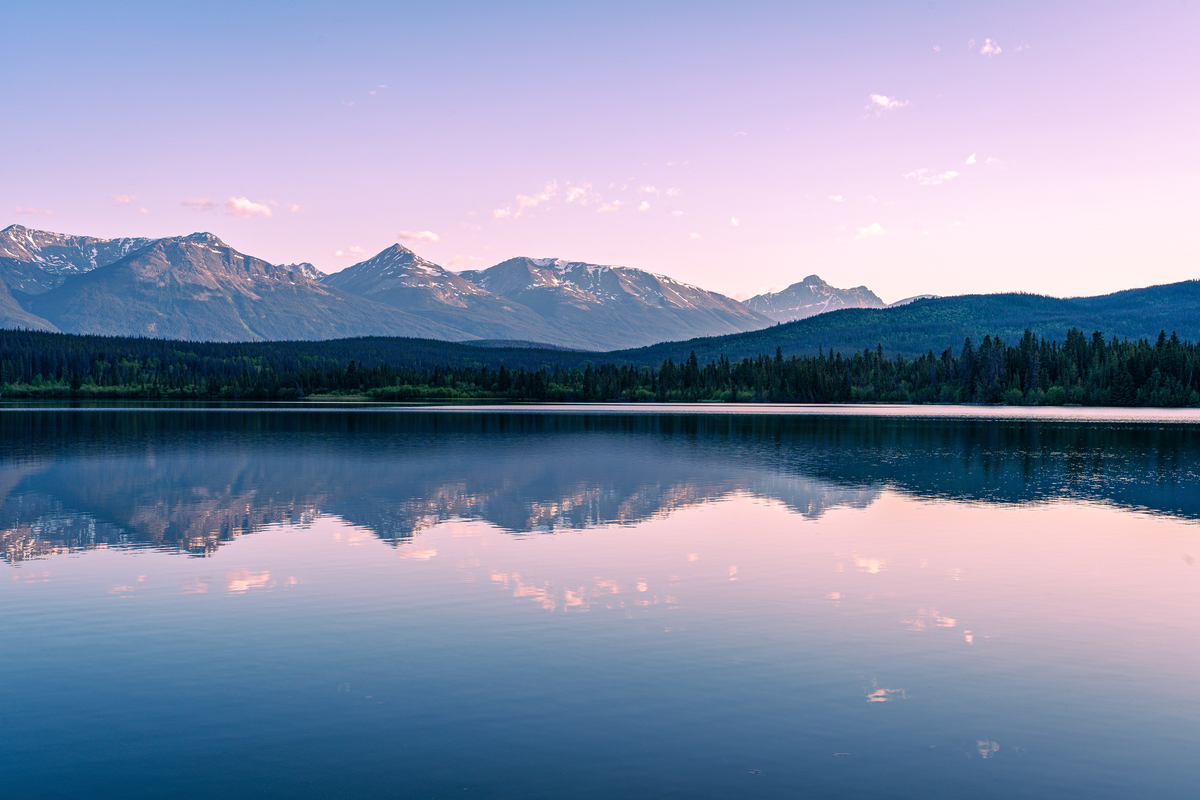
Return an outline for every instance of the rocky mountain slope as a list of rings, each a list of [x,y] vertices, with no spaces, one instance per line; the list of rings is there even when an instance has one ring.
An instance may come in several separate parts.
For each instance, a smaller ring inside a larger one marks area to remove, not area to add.
[[[22,299],[24,309],[66,332],[222,341],[323,339],[357,335],[389,335],[449,339],[472,338],[463,332],[326,286],[314,279],[311,264],[279,266],[240,253],[207,232],[157,240],[109,264],[66,277],[58,287]]]
[[[887,305],[865,286],[843,289],[833,287],[816,275],[810,275],[803,280],[777,292],[758,295],[744,302],[747,307],[778,322],[788,322],[843,308],[882,308]]]
[[[12,225],[0,231],[0,278],[11,290],[30,295],[39,294],[60,285],[68,276],[81,274],[113,262],[150,244],[153,240],[141,238],[106,239],[72,235],[29,229],[19,225]]]
[[[757,331],[782,320],[798,319],[838,308],[884,306],[866,287],[838,290],[814,276],[779,293],[758,296],[745,304],[668,277],[633,268],[551,259],[513,258],[487,269],[455,274],[397,244],[341,272],[327,276],[308,264],[276,265],[238,252],[207,232],[162,239],[105,239],[40,231],[14,225],[0,231],[0,327],[222,341],[335,338],[372,335],[538,343],[591,351],[637,348],[661,342]]]
[[[397,243],[369,259],[339,272],[320,277],[325,285],[400,309],[411,314],[452,326],[467,333],[487,339],[516,339],[551,342],[563,339],[552,324],[524,305],[498,296],[451,271],[421,257]]]
[[[599,350],[640,346],[636,344],[755,330],[771,325],[772,320],[729,298],[670,278],[629,267],[598,265],[554,259],[515,258],[483,270],[462,272],[460,276],[494,294],[532,309],[560,332],[554,343]]]

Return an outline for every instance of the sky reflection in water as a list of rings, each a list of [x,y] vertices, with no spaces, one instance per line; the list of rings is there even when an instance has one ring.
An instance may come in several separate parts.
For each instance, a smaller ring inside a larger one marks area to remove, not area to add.
[[[411,413],[6,412],[0,414],[0,529],[9,580],[0,581],[0,720],[7,743],[0,766],[16,796],[238,796],[729,797],[1189,797],[1195,788],[1200,691],[1195,688],[1200,435],[1192,426],[966,420]]]

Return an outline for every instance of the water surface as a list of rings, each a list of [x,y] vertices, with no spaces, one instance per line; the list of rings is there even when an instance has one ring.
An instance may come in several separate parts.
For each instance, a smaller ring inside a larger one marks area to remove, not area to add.
[[[896,797],[1194,797],[1200,720],[1195,610],[1200,607],[1200,430],[1185,413],[1068,412],[1005,419],[987,410],[925,416],[892,409],[858,414],[703,408],[646,409],[6,410],[0,413],[0,532],[7,580],[0,580],[0,774],[11,797]]]

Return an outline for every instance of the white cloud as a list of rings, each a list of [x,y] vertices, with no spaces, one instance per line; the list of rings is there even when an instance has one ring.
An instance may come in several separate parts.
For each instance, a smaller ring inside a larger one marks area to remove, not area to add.
[[[14,214],[19,215],[53,215],[54,212],[48,210],[40,209],[33,207],[22,207],[18,206],[14,208]]]
[[[896,98],[881,94],[870,94],[867,110],[873,110],[878,114],[883,112],[905,107],[909,105],[909,101],[901,101]]]
[[[353,257],[362,257],[367,255],[367,251],[363,248],[358,246],[350,246],[347,251],[340,250],[336,250],[333,255],[338,258]]]
[[[934,52],[940,52],[941,48],[939,47],[941,46],[935,45],[933,47]]]
[[[683,212],[679,210],[672,210],[670,213],[671,216],[677,218],[683,216]]]
[[[567,204],[572,204],[576,203],[581,206],[585,206],[601,201],[601,197],[599,193],[595,192],[591,183],[584,183],[576,186],[568,186],[565,196]]]
[[[658,189],[651,185],[644,185],[639,187],[637,191],[643,194],[650,194],[657,195],[660,193]]]
[[[856,239],[864,239],[886,235],[888,233],[878,222],[874,222],[867,226],[859,228],[855,236]]]
[[[298,204],[294,203],[289,203],[287,207],[291,213],[297,213],[304,210],[302,206]]]
[[[740,219],[736,217],[731,217],[730,222],[730,226],[736,227],[740,226]]]
[[[828,198],[830,201],[839,203],[844,202],[844,197],[840,195],[829,195]]]
[[[204,197],[202,198],[189,198],[181,201],[181,205],[202,212],[211,212],[216,210],[216,205],[211,199]]]
[[[273,213],[269,205],[254,202],[245,197],[229,197],[225,203],[226,213],[242,218],[251,218],[256,216],[271,217]]]
[[[1028,50],[1031,49],[1031,45],[1023,44],[1022,45],[1018,45],[1015,49],[1016,52],[1020,52],[1024,50]]]
[[[143,207],[139,208],[139,213],[142,214],[147,214],[149,213],[147,209]]]
[[[877,198],[872,195],[867,195],[866,199],[870,202],[873,203],[877,203],[879,202]]]
[[[939,185],[960,176],[960,173],[952,170],[937,174],[931,174],[930,170],[922,168],[903,175],[906,179],[911,178],[916,179],[920,185]]]
[[[699,234],[694,232],[689,234],[688,238],[692,240],[696,240],[701,238]]]
[[[532,209],[554,197],[557,193],[557,180],[546,183],[542,191],[529,195],[516,195],[514,200],[516,208],[511,205],[496,209],[492,212],[493,219],[519,218],[528,209]]]
[[[988,157],[985,163],[990,164],[1001,163],[1000,159],[992,157]]]
[[[989,57],[1000,54],[1002,51],[998,43],[988,37],[980,50],[980,54]]]
[[[650,206],[649,201],[642,201],[638,207],[638,211],[645,211],[649,210]]]
[[[681,190],[677,188],[669,188],[666,192],[666,197],[677,197],[681,195]]]
[[[611,202],[603,204],[597,209],[597,213],[614,212],[619,210],[623,204],[621,200],[615,200]]]
[[[116,195],[110,195],[110,197],[115,204],[128,206],[133,204],[137,199],[137,195]]]
[[[965,163],[968,165],[972,165],[977,163],[977,156],[973,153],[966,159]]]
[[[400,231],[396,237],[401,241],[422,241],[432,243],[438,242],[440,238],[436,233],[427,230],[425,231]]]

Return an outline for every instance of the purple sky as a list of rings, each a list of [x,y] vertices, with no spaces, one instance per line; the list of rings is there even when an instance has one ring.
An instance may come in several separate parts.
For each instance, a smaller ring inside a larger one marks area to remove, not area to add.
[[[867,285],[888,302],[915,294],[1011,291],[1080,295],[1200,277],[1197,188],[1200,183],[1200,2],[947,2],[888,3],[421,3],[237,3],[105,5],[43,2],[9,3],[0,65],[8,79],[0,137],[6,165],[0,187],[0,223],[109,237],[213,231],[238,249],[276,262],[311,261],[326,272],[341,269],[399,240],[436,262],[456,269],[484,267],[519,254],[622,264],[659,272],[741,298],[816,274],[839,286]]]

